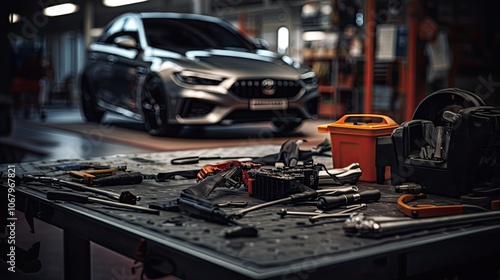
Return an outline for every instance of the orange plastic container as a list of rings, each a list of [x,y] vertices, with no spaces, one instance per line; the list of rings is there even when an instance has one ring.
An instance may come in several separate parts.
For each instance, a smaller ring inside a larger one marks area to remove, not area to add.
[[[361,181],[372,182],[376,182],[376,141],[377,137],[391,135],[392,131],[399,126],[394,120],[387,116],[375,114],[347,114],[335,122],[328,124],[318,126],[319,133],[330,133],[333,162],[335,168],[344,167],[352,163],[359,163],[362,171]],[[390,178],[390,173],[387,169],[385,178]]]

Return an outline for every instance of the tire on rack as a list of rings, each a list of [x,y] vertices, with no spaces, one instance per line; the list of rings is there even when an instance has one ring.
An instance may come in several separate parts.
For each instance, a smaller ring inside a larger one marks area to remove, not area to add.
[[[302,124],[303,120],[304,119],[298,118],[278,118],[271,120],[273,131],[277,133],[281,133],[292,132]]]
[[[474,93],[457,88],[445,88],[432,93],[427,96],[420,102],[416,108],[412,118],[413,120],[418,119],[423,119],[432,121],[434,125],[441,126],[445,125],[445,121],[443,118],[444,111],[450,111],[457,113],[462,109],[478,106],[486,106],[485,102],[480,97]]]
[[[140,95],[141,103],[141,107],[145,129],[150,135],[157,136],[177,136],[182,129],[182,126],[177,124],[169,124],[168,122],[167,101],[162,82],[159,76],[148,76],[142,86]]]
[[[98,106],[96,102],[96,98],[94,93],[90,89],[90,85],[86,82],[82,83],[81,106],[82,112],[84,117],[87,122],[91,122],[100,123],[103,119],[106,111],[101,110]]]

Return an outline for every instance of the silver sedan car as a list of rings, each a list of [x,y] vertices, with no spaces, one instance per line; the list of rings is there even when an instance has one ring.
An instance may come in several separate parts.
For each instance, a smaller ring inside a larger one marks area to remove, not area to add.
[[[250,40],[229,23],[218,18],[200,15],[176,13],[127,13],[113,20],[104,30],[102,35],[89,46],[86,66],[81,77],[82,93],[82,111],[87,121],[101,122],[106,111],[116,112],[144,122],[146,130],[152,135],[176,135],[185,125],[203,125],[271,121],[276,131],[291,131],[298,127],[303,120],[317,117],[318,90],[316,74],[310,69],[288,57],[272,52],[263,47],[262,40]]]

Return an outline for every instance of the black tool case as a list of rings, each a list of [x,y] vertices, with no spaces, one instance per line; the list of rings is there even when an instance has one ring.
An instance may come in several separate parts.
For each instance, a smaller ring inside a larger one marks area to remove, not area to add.
[[[392,184],[397,185],[406,182],[416,182],[425,187],[427,193],[456,197],[468,193],[474,188],[487,186],[493,188],[496,184],[495,171],[499,174],[500,120],[500,108],[486,106],[478,96],[472,93],[457,89],[446,89],[434,93],[425,98],[416,109],[412,120],[404,123],[394,130],[391,136],[395,155],[395,166],[392,166]]]

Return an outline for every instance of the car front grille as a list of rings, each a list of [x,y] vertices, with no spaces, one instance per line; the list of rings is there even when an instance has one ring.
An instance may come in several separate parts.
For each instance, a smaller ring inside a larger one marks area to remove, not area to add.
[[[290,98],[295,96],[299,93],[302,88],[298,81],[290,80],[273,80],[275,92],[272,94],[264,94],[263,89],[263,80],[254,79],[252,80],[238,80],[231,86],[230,91],[239,97],[244,98]]]

